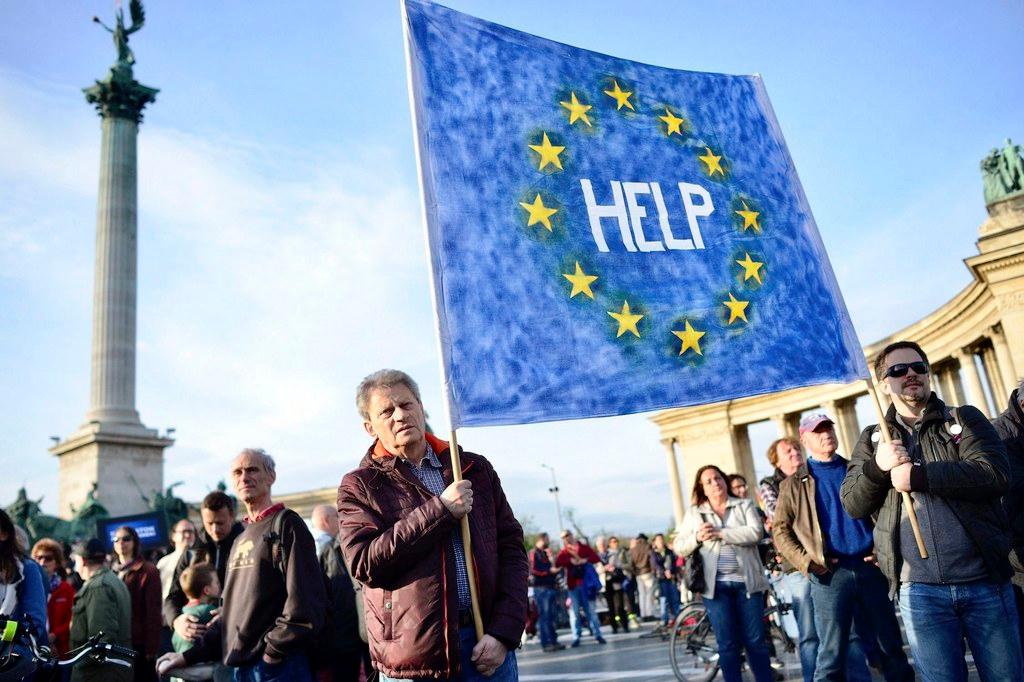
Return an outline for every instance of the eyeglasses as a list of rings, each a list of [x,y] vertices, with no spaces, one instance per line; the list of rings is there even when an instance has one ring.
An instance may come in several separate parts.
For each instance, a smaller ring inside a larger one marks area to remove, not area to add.
[[[134,539],[130,536],[120,536],[122,537],[117,537],[115,538],[115,542],[132,542],[133,540]]]
[[[55,557],[52,555],[47,555],[39,554],[34,557],[34,560],[38,563],[44,563],[54,561]]]
[[[929,370],[929,364],[923,361],[917,361],[909,363],[898,363],[888,368],[885,373],[885,377],[898,378],[905,376],[909,370],[913,370],[915,374],[922,375],[928,374]]]

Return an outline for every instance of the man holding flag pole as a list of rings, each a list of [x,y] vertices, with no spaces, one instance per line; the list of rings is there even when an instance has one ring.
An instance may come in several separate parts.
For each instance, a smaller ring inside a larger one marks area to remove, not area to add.
[[[874,518],[875,549],[879,566],[889,580],[890,596],[897,596],[915,662],[925,681],[967,680],[962,644],[966,636],[982,681],[1024,679],[1015,603],[1010,585],[1009,530],[1000,499],[1009,488],[1009,467],[1004,445],[986,417],[974,406],[947,407],[930,389],[931,368],[924,350],[914,341],[897,341],[882,349],[873,365],[882,392],[893,401],[879,426],[897,438],[877,437],[875,427],[866,428],[855,448],[842,489],[842,504],[853,518]],[[911,514],[919,518],[919,527],[911,528]]]
[[[514,651],[526,624],[528,570],[522,530],[510,507],[492,465],[480,455],[463,452],[428,433],[418,386],[406,373],[395,370],[381,370],[366,377],[357,390],[356,403],[366,430],[374,439],[359,468],[344,477],[337,493],[340,522],[339,545],[354,578],[365,585],[366,622],[372,659],[384,682],[419,679],[476,680],[481,676],[500,682],[518,679]]]

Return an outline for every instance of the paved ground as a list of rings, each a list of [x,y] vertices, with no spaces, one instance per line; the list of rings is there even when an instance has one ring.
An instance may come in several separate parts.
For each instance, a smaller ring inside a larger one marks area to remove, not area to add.
[[[627,680],[650,682],[669,682],[675,680],[669,661],[669,643],[658,638],[643,638],[642,634],[651,633],[652,626],[648,625],[640,632],[614,635],[606,633],[607,645],[599,645],[588,635],[584,636],[580,647],[553,653],[543,653],[536,639],[531,640],[518,653],[520,679],[524,682],[590,681],[597,682]],[[795,653],[783,656],[783,673],[786,680],[801,680],[799,661]],[[568,646],[571,638],[566,630],[559,631],[559,641]],[[978,679],[972,663],[968,657],[971,681]],[[748,672],[744,679],[754,680]],[[715,680],[722,680],[720,674]]]

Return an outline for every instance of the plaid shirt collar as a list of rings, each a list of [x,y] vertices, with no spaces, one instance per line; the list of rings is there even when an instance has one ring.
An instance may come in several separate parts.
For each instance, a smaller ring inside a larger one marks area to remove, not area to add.
[[[426,443],[424,455],[419,464],[415,465],[410,464],[410,466],[416,466],[422,468],[428,464],[434,468],[439,469],[442,467],[441,463],[428,440]]]

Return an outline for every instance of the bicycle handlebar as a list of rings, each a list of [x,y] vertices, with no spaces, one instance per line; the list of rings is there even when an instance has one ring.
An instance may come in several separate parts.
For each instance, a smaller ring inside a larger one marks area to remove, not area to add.
[[[13,645],[17,643],[26,646],[29,651],[32,669],[53,669],[73,666],[87,656],[91,656],[95,662],[132,667],[132,662],[137,654],[133,649],[116,644],[100,641],[105,633],[99,632],[94,635],[84,644],[69,652],[64,659],[57,658],[47,646],[38,644],[28,625],[12,619],[0,616],[0,680],[5,680],[4,671],[13,659],[22,659],[22,656],[14,652]]]

